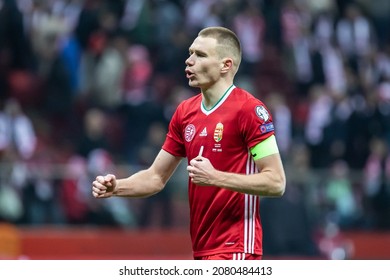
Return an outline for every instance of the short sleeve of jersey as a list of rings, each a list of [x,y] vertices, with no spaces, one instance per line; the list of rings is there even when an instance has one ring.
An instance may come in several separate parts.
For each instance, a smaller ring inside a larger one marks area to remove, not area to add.
[[[259,100],[255,98],[252,98],[245,102],[242,107],[239,116],[240,132],[242,135],[244,140],[249,148],[251,148],[269,137],[274,134],[274,126],[271,113],[265,105]]]
[[[183,131],[181,117],[180,118],[181,112],[181,105],[179,105],[179,106],[172,117],[171,122],[170,120],[168,132],[164,143],[162,147],[162,149],[175,156],[186,157],[186,155],[183,136]]]

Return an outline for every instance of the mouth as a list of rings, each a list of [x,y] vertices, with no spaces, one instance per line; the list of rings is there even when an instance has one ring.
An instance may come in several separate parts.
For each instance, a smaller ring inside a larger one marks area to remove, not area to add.
[[[195,75],[193,72],[187,69],[185,70],[186,76],[187,79],[192,79]]]

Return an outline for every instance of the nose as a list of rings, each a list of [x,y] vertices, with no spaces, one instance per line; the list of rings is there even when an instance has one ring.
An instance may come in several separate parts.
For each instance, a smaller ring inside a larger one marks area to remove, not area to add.
[[[185,64],[188,65],[193,65],[194,64],[194,60],[192,59],[192,55],[191,55],[186,59]]]

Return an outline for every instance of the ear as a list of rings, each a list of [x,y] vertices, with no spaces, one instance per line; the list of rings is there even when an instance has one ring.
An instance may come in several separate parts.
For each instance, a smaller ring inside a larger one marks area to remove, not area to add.
[[[222,62],[222,66],[221,71],[222,73],[226,73],[232,69],[233,67],[233,59],[231,58],[224,58]]]

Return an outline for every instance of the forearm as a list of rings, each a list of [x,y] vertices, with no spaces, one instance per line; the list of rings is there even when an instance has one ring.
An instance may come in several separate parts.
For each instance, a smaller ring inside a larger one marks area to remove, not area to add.
[[[252,174],[242,174],[225,172],[215,169],[208,159],[201,156],[199,156],[191,160],[187,170],[193,183],[202,186],[215,186],[243,193],[252,194],[262,196],[274,196],[278,197],[284,194],[286,181],[284,170],[279,154],[273,154],[257,160],[255,162],[258,170],[262,170],[258,173]]]
[[[259,173],[249,175],[232,173],[224,172],[220,171],[216,171],[214,180],[213,185],[234,191],[262,196],[271,196],[278,197],[283,195],[285,188],[285,178],[277,173],[269,171],[263,171]]]
[[[162,181],[160,176],[154,174],[151,169],[147,169],[134,174],[129,177],[117,180],[117,183],[113,195],[121,197],[147,197],[159,192],[164,188],[165,182]]]

